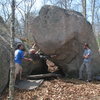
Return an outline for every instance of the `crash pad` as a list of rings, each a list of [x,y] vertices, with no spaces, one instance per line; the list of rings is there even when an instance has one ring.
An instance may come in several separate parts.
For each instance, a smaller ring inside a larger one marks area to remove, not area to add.
[[[42,79],[40,80],[20,80],[16,81],[15,86],[15,88],[28,90],[32,90],[38,87],[42,84],[44,80]]]

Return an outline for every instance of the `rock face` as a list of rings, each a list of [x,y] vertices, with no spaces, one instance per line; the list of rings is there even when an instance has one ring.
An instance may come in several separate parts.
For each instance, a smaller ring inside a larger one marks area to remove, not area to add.
[[[10,59],[10,55],[9,57],[10,52],[9,48],[10,48],[9,44],[10,44],[9,42],[10,38],[9,31],[2,18],[1,16],[0,18],[0,93],[2,93],[2,92],[7,85],[9,77],[9,73]],[[22,64],[23,68],[23,74],[26,75],[33,73],[34,74],[43,73],[47,71],[47,67],[45,61],[41,60],[41,61],[39,60],[37,61],[33,62],[35,63],[31,62],[27,62],[23,61],[23,66]],[[17,42],[21,42],[21,41],[17,39],[17,41],[15,38],[15,43]]]
[[[73,77],[74,76],[76,75],[73,73],[77,73],[78,76],[78,71],[80,66],[82,62],[83,45],[86,41],[89,45],[93,52],[93,57],[92,55],[93,61],[92,60],[93,69],[93,73],[96,74],[100,72],[99,61],[100,61],[99,58],[98,49],[94,35],[92,28],[92,27],[89,22],[87,22],[83,16],[79,13],[75,11],[66,10],[55,6],[51,6],[47,5],[43,7],[41,9],[38,17],[36,17],[33,23],[32,30],[34,39],[41,50],[42,51],[47,54],[56,54],[57,56],[53,59],[52,60],[63,70],[66,75],[72,73]]]
[[[1,93],[7,84],[8,83],[9,69],[9,51],[8,51],[6,46],[4,46],[5,42],[3,42],[0,38],[0,93]]]
[[[9,50],[8,49],[9,47],[7,43],[3,41],[3,38],[2,40],[0,36],[0,93],[1,93],[7,84],[8,83],[9,69]],[[7,40],[8,34],[7,33],[7,29],[2,18],[0,16],[0,35]]]
[[[46,61],[43,59],[39,59],[35,60],[31,61],[33,62],[28,61],[24,61],[23,59],[23,65],[22,63],[23,71],[23,76],[26,76],[31,74],[32,75],[40,74],[47,73],[48,73],[48,68],[46,64]]]

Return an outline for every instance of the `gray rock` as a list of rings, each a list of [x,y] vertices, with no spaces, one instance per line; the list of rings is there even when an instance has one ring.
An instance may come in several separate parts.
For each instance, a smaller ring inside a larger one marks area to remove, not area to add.
[[[9,66],[10,62],[9,64],[10,59],[9,54],[9,43],[10,37],[9,36],[9,32],[6,25],[5,24],[1,16],[0,19],[0,93],[3,91],[6,86],[8,82],[9,72]]]
[[[82,62],[83,45],[86,41],[89,45],[93,52],[93,57],[92,55],[93,61],[92,60],[93,69],[93,73],[95,74],[100,73],[100,69],[99,65],[100,65],[99,61],[100,61],[97,44],[96,41],[92,28],[92,27],[89,22],[87,22],[83,16],[79,13],[75,11],[67,10],[55,6],[51,6],[47,5],[43,7],[42,8],[40,11],[39,16],[35,18],[33,22],[32,29],[34,39],[41,51],[49,55],[50,54],[55,54],[58,56],[53,59],[52,59],[64,72],[67,76],[67,73],[72,73],[72,75],[75,76],[74,72],[75,73],[78,75],[78,71],[80,66]]]
[[[0,93],[2,92],[7,85],[8,81],[9,77],[8,79],[9,75],[10,60],[10,38],[9,30],[5,24],[1,16],[0,18]],[[36,63],[30,62],[25,62],[24,60],[23,65],[23,74],[26,75],[33,73],[33,74],[42,73],[43,73],[44,70],[44,73],[47,69],[46,63],[45,65],[44,62],[42,61],[34,62]],[[17,41],[15,38],[15,44],[19,42],[23,42],[21,41],[17,39]],[[45,69],[44,67],[45,66]]]
[[[22,66],[23,68],[23,76],[26,76],[32,74],[33,75],[47,73],[48,72],[48,68],[46,64],[46,61],[43,59],[36,59],[38,60],[28,61],[23,60]]]
[[[9,72],[9,51],[7,50],[8,48],[9,47],[5,46],[5,42],[0,39],[0,93],[3,91],[6,86],[8,82]]]

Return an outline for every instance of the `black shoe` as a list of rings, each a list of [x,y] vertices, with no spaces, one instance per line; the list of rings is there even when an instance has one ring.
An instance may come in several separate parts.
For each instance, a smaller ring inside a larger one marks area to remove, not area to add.
[[[84,80],[81,78],[79,78],[79,80]]]
[[[91,82],[93,80],[86,80],[86,82]]]

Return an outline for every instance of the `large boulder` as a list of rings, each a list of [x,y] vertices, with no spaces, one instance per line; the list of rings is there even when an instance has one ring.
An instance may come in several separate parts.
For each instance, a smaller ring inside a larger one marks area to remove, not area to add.
[[[9,44],[8,39],[9,41],[9,35],[7,30],[8,30],[5,24],[4,23],[3,19],[2,18],[1,16],[0,19],[0,93],[3,91],[6,86],[8,82],[9,70]]]
[[[0,93],[3,91],[6,86],[8,82],[9,70],[9,51],[6,49],[8,49],[7,46],[3,45],[6,43],[4,42],[0,39]]]
[[[9,75],[10,61],[10,33],[9,29],[4,22],[1,16],[0,19],[0,93],[2,93],[4,89],[7,85],[9,79]],[[26,76],[29,74],[36,74],[43,73],[47,72],[47,68],[46,63],[44,60],[41,59],[37,61],[29,62],[23,61],[23,66],[22,64],[23,68],[23,75],[27,75]],[[17,38],[15,38],[15,44],[20,43],[18,42],[22,43],[22,41]]]
[[[100,68],[99,65],[100,65],[99,61],[100,61],[97,44],[95,38],[92,28],[91,24],[88,22],[86,20],[80,13],[75,11],[67,10],[54,6],[47,5],[43,7],[42,7],[39,13],[39,16],[35,18],[33,22],[32,29],[34,39],[41,51],[49,55],[54,54],[58,55],[56,57],[52,59],[63,71],[66,75],[72,73],[71,75],[75,76],[75,72],[77,76],[78,74],[79,68],[82,63],[83,45],[86,41],[89,45],[93,52],[93,59],[92,63],[93,67],[93,73],[96,74],[100,72]]]
[[[39,58],[35,60],[34,59],[33,57],[33,61],[25,61],[24,59],[22,64],[23,70],[23,75],[24,77],[31,74],[32,75],[40,74],[47,73],[48,73],[48,67],[47,67],[45,59],[41,59]],[[31,55],[28,55],[28,59],[30,56]]]

